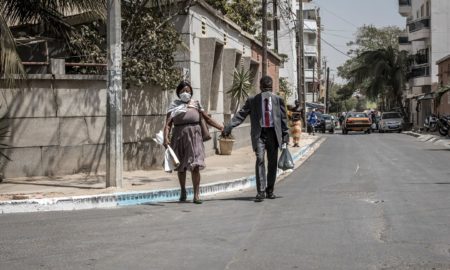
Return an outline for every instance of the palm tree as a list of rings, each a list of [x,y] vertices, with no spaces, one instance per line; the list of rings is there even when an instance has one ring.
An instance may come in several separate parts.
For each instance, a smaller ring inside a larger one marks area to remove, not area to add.
[[[361,53],[357,58],[358,65],[350,71],[351,78],[351,82],[361,87],[369,99],[375,99],[381,97],[391,103],[401,108],[403,114],[405,115],[404,109],[402,104],[403,98],[403,89],[406,81],[408,62],[408,54],[404,51],[400,51],[390,46],[389,47]]]
[[[29,24],[38,25],[41,32],[40,34],[48,33],[68,40],[72,30],[72,26],[65,21],[64,16],[73,12],[81,12],[90,11],[93,16],[104,18],[106,9],[105,0],[73,0],[69,1],[51,0],[0,0],[0,74],[11,80],[14,78],[10,75],[24,74],[24,70],[16,49],[16,44],[10,29],[7,25],[19,24]]]
[[[233,98],[231,99],[235,101],[234,107],[235,111],[234,113],[236,113],[239,108],[240,102],[249,96],[249,93],[252,89],[252,83],[253,77],[250,71],[250,70],[239,69],[235,69],[233,75],[233,83],[231,87],[227,92]]]

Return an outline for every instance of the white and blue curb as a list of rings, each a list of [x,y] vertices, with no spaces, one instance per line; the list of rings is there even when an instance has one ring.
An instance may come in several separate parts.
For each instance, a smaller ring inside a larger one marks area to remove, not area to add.
[[[0,214],[51,211],[84,210],[98,208],[111,208],[125,206],[148,204],[155,204],[163,202],[169,202],[178,201],[180,196],[180,188],[165,189],[146,191],[120,192],[110,194],[79,196],[52,198],[34,199],[19,200],[0,201]],[[256,186],[256,179],[255,174],[251,176],[225,181],[202,185],[200,189],[201,196],[210,196],[220,193],[238,191],[251,188]],[[303,147],[297,152],[292,157],[295,163],[308,154],[320,140],[320,137],[312,143]],[[188,186],[187,191],[188,198],[192,198],[193,194],[193,188]],[[277,175],[285,174],[282,170],[278,170]]]

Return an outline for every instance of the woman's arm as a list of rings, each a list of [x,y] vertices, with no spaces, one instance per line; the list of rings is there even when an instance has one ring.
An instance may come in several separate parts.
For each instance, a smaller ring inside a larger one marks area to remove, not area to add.
[[[202,115],[202,116],[208,125],[212,126],[219,130],[219,131],[223,131],[224,127],[223,125],[217,122],[213,119],[204,111],[200,111],[200,112]]]
[[[166,119],[164,129],[164,141],[163,145],[167,148],[167,147],[170,143],[170,141],[169,137],[172,126],[173,121],[172,120],[171,113],[168,113],[166,117]]]

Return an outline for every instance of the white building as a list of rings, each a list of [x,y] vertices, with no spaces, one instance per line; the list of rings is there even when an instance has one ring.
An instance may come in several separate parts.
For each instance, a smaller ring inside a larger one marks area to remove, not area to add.
[[[400,49],[408,51],[414,57],[414,61],[410,67],[409,82],[406,92],[406,106],[410,113],[411,117],[410,121],[416,126],[421,127],[425,117],[434,111],[434,102],[432,93],[438,88],[438,67],[435,63],[442,58],[450,53],[449,45],[450,43],[450,18],[447,16],[450,11],[450,1],[446,0],[399,0],[399,13],[406,18],[406,32],[399,37],[399,41]]]
[[[319,34],[320,28],[319,9],[308,0],[303,0],[303,11],[304,25],[303,29],[304,53],[304,74],[305,86],[307,93],[307,102],[318,102],[320,74],[322,72],[320,69],[320,39]],[[298,99],[297,92],[297,69],[296,28],[297,14],[299,10],[300,1],[296,0],[279,1],[278,15],[280,27],[278,34],[278,54],[287,56],[287,60],[280,68],[280,78],[285,78],[291,87],[294,93],[289,99],[289,103],[293,103],[295,99]],[[273,40],[273,32],[271,32],[270,38]],[[315,81],[316,87],[312,86]]]

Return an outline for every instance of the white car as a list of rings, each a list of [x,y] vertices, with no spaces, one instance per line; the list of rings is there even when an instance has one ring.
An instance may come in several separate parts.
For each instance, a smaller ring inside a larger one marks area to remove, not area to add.
[[[382,133],[392,131],[396,131],[399,133],[401,133],[403,129],[404,122],[403,118],[401,114],[397,112],[384,112],[382,114],[378,125],[379,129],[379,133]]]

